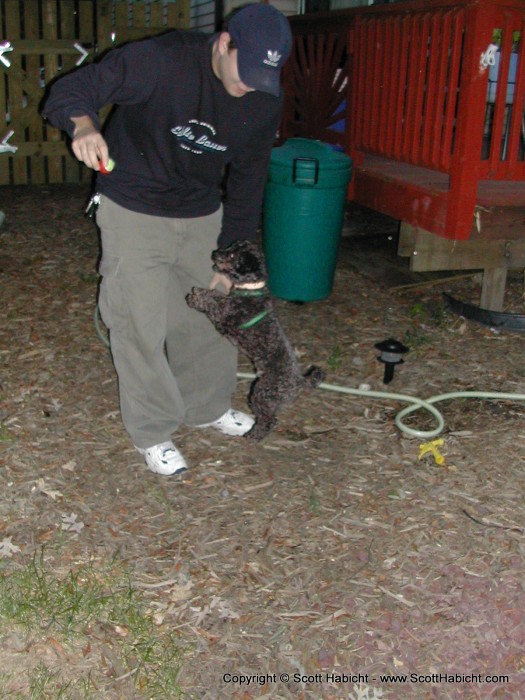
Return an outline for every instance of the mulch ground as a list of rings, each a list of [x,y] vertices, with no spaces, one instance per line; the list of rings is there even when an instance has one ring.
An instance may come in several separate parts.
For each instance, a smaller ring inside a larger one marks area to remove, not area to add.
[[[171,480],[148,473],[120,423],[116,381],[110,354],[94,329],[99,246],[96,227],[84,218],[85,186],[3,187],[0,262],[2,321],[0,329],[0,484],[0,554],[10,566],[22,565],[45,547],[57,572],[83,561],[109,561],[117,556],[130,567],[159,624],[178,630],[184,655],[180,678],[184,698],[292,698],[369,700],[373,698],[524,698],[525,658],[525,410],[522,402],[469,399],[440,403],[446,423],[436,452],[420,450],[425,440],[402,433],[393,422],[403,402],[354,396],[321,389],[304,395],[281,414],[278,429],[258,445],[204,431],[185,429],[175,439],[193,468],[185,475]],[[519,333],[499,333],[445,312],[442,291],[469,302],[479,299],[479,275],[396,290],[362,273],[348,238],[340,253],[332,296],[322,301],[300,305],[276,300],[276,309],[302,363],[323,366],[327,384],[427,397],[453,391],[525,392],[524,336]],[[42,660],[74,676],[96,667],[99,650],[94,640],[89,653],[52,654],[44,642],[20,653],[20,640],[0,635],[0,666],[15,664],[22,669]],[[392,336],[411,348],[386,387],[374,344]],[[99,698],[143,698],[131,682],[107,673]],[[523,312],[523,278],[517,275],[509,280],[508,309]],[[422,411],[406,419],[412,427],[429,431],[435,422]],[[234,406],[245,408],[249,381],[240,379]],[[407,674],[401,686],[380,680],[383,674]],[[367,217],[354,221],[366,235]],[[239,684],[238,675],[252,676],[251,683]],[[240,371],[251,372],[251,366],[241,358]],[[485,683],[486,675],[509,678]]]

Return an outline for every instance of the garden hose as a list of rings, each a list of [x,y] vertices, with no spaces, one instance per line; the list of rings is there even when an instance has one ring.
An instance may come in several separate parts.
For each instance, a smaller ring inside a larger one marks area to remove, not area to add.
[[[433,396],[425,400],[409,395],[363,389],[354,389],[334,384],[320,383],[317,388],[329,391],[374,399],[383,399],[411,404],[397,413],[394,420],[395,424],[401,432],[409,436],[427,440],[434,438],[442,432],[445,426],[444,418],[434,404],[444,401],[463,398],[472,399],[482,399],[520,401],[525,401],[525,394],[519,393],[488,392],[476,391],[459,391]],[[421,409],[426,411],[434,417],[437,423],[436,427],[430,430],[422,430],[409,427],[402,420],[409,415]],[[97,334],[104,344],[109,348],[109,341],[100,326],[99,308],[97,304],[94,315],[94,323]],[[238,372],[236,378],[253,380],[257,378],[257,374]]]

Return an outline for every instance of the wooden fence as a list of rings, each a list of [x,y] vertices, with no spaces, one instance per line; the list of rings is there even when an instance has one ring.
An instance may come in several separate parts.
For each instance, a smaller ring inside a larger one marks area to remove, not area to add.
[[[88,181],[92,172],[80,164],[70,153],[63,134],[44,122],[39,112],[46,87],[54,78],[94,59],[110,47],[175,28],[189,28],[189,0],[0,0],[0,73],[4,76],[0,89],[0,184],[34,184]]]

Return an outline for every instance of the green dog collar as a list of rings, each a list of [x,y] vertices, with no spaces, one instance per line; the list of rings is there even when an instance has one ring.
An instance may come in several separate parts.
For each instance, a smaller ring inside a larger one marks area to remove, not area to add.
[[[238,328],[244,330],[252,327],[257,324],[261,321],[270,313],[268,309],[261,312],[249,320],[239,326]]]

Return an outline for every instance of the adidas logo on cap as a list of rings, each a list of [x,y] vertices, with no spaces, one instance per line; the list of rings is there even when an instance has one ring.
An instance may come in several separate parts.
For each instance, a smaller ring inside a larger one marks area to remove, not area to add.
[[[268,50],[266,59],[264,59],[263,63],[270,66],[274,67],[278,67],[279,62],[282,58],[282,54],[277,51]]]

